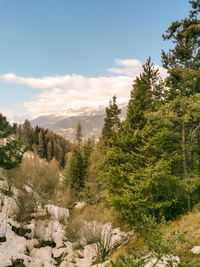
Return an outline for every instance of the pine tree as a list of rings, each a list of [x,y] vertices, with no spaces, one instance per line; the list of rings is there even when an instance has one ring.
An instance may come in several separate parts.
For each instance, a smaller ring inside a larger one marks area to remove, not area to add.
[[[16,133],[19,141],[21,142],[22,138],[22,127],[21,123],[17,126]]]
[[[53,156],[53,144],[50,140],[47,145],[47,160],[50,161],[52,160]]]
[[[106,146],[111,146],[113,139],[115,139],[117,137],[120,126],[120,122],[119,115],[121,112],[121,111],[118,107],[116,101],[117,97],[115,96],[114,95],[111,101],[110,99],[109,106],[110,107],[106,107],[106,116],[104,120],[104,126],[102,130],[102,136],[103,144]]]
[[[42,130],[41,129],[38,135],[38,144],[37,151],[40,157],[43,158],[45,157],[45,153],[44,142],[44,134]]]
[[[144,113],[149,110],[155,109],[157,103],[161,102],[163,94],[163,88],[159,74],[158,68],[157,70],[151,61],[150,56],[147,60],[146,64],[143,64],[143,71],[135,80],[133,85],[133,89],[131,92],[131,97],[128,105],[127,116],[126,120],[130,125],[131,129],[142,129],[145,124],[145,118]]]
[[[78,122],[76,132],[75,139],[79,147],[81,145],[82,141],[83,134],[82,133],[82,126],[80,122]]]
[[[27,120],[25,120],[22,126],[22,142],[28,149],[32,150],[33,140],[33,134],[31,125],[29,121]]]
[[[4,116],[0,113],[0,167],[4,168],[5,169],[11,169],[17,167],[21,162],[23,155],[23,151],[21,145],[19,141],[17,141],[15,137],[11,136],[11,134],[13,130],[9,123]]]
[[[149,58],[143,68],[143,72],[135,80],[128,107],[127,117],[118,133],[118,137],[115,143],[106,152],[102,157],[99,174],[102,179],[106,178],[108,185],[110,200],[115,209],[128,221],[133,223],[136,220],[141,220],[141,215],[144,214],[148,215],[163,214],[166,207],[171,207],[174,194],[169,193],[170,186],[178,189],[177,181],[171,174],[170,163],[168,158],[162,160],[160,153],[161,147],[160,143],[160,138],[154,140],[155,131],[161,131],[161,133],[171,137],[171,132],[165,132],[166,129],[161,127],[167,122],[162,121],[162,126],[154,127],[155,121],[152,123],[149,122],[148,114],[156,111],[161,107],[163,91],[162,82],[160,85],[160,78],[158,72],[154,67]]]
[[[72,156],[70,164],[70,172],[69,172],[71,187],[72,189],[78,192],[82,187],[83,189],[84,183],[84,165],[82,155],[80,151],[80,150],[75,148],[72,153]]]
[[[168,92],[168,100],[172,100],[179,96],[190,96],[191,94],[200,93],[200,21],[198,17],[200,12],[200,0],[190,1],[192,8],[188,17],[180,21],[174,21],[163,36],[163,40],[172,40],[174,44],[174,48],[170,49],[168,53],[162,51],[162,58],[163,66],[169,71],[169,76],[166,81],[167,85],[170,89]]]

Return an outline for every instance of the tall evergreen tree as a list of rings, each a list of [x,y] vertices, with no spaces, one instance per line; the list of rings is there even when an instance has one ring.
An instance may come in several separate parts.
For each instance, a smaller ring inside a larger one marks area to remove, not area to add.
[[[163,94],[163,85],[160,78],[158,69],[156,69],[151,61],[150,56],[147,60],[146,64],[143,64],[143,71],[135,80],[133,85],[133,89],[131,92],[131,97],[128,105],[127,116],[126,120],[130,125],[131,129],[142,129],[145,124],[145,118],[144,113],[149,110],[155,109],[157,103],[161,102]]]
[[[82,130],[82,126],[80,122],[78,122],[76,131],[75,140],[77,142],[78,146],[80,146],[82,142],[82,136],[83,138]]]
[[[76,191],[79,192],[80,189],[83,188],[84,184],[84,165],[82,155],[80,150],[75,148],[72,153],[72,156],[70,164],[70,168],[69,177],[71,185],[71,188]]]
[[[117,137],[120,126],[120,122],[119,115],[121,112],[121,111],[118,107],[116,101],[117,97],[115,96],[114,95],[111,101],[110,99],[109,106],[110,107],[106,107],[106,116],[104,120],[104,126],[102,130],[102,138],[104,146],[111,145],[113,141],[114,140],[112,139]]]
[[[162,215],[166,212],[165,209],[170,208],[178,192],[170,193],[170,188],[178,188],[178,183],[171,172],[169,158],[162,159],[161,153],[163,145],[160,138],[166,134],[166,139],[173,136],[170,131],[166,131],[166,123],[170,126],[170,122],[165,119],[157,126],[156,120],[150,123],[149,113],[156,112],[161,107],[163,92],[163,85],[160,81],[158,72],[154,67],[149,58],[143,68],[143,72],[135,80],[131,94],[131,98],[129,102],[127,116],[118,134],[117,140],[110,149],[108,149],[102,159],[99,175],[106,178],[108,184],[110,199],[113,206],[127,220],[132,223],[136,220],[141,220],[142,214],[151,215]],[[158,131],[158,135],[154,139],[156,131]]]
[[[22,142],[28,149],[32,150],[33,140],[33,135],[32,128],[30,122],[26,119],[23,124],[22,127]]]
[[[44,137],[44,133],[42,129],[41,129],[38,135],[38,144],[37,151],[40,157],[43,158],[45,157],[45,152]]]

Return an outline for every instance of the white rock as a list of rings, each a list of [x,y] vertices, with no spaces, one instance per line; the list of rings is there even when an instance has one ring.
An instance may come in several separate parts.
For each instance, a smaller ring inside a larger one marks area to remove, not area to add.
[[[54,257],[56,258],[59,257],[64,253],[66,253],[67,255],[68,251],[67,253],[67,248],[65,247],[66,248],[62,248],[56,249],[58,248],[53,248],[52,252]]]
[[[195,254],[200,254],[200,246],[194,246],[191,250],[192,253]]]
[[[1,193],[0,194],[0,208],[1,206],[0,210],[2,213],[7,214],[7,217],[9,217],[13,215],[15,210],[16,210],[17,206],[15,200],[12,198],[5,195]]]
[[[12,264],[11,261],[11,259],[24,259],[28,256],[25,255],[27,244],[27,240],[24,238],[17,235],[11,230],[11,227],[8,223],[6,226],[5,237],[6,235],[6,242],[2,242],[0,246],[0,266],[7,266]]]
[[[81,209],[87,204],[84,202],[76,202],[75,208],[80,209]]]
[[[73,244],[70,242],[64,242],[65,245],[67,250],[67,257],[66,255],[65,259],[68,263],[72,261],[74,257],[74,255]]]
[[[6,190],[8,190],[9,186],[8,187],[8,182],[5,180],[0,180],[0,188]]]
[[[52,248],[48,246],[44,247],[38,248],[33,248],[32,252],[31,250],[31,255],[33,258],[47,261],[51,261],[51,258]]]
[[[53,239],[57,244],[57,241],[60,245],[61,241],[61,240],[65,239],[65,232],[62,225],[57,221],[47,220],[40,220],[38,221],[32,220],[31,224],[29,226],[30,229],[32,229],[32,234],[31,232],[32,237],[37,236],[40,238],[38,239],[47,240],[51,240]]]
[[[62,219],[66,221],[67,219],[67,217],[68,219],[70,215],[69,214],[69,210],[65,208],[63,208],[53,205],[46,205],[45,207],[48,213],[52,218],[56,220],[60,220]]]
[[[62,264],[61,262],[60,267],[68,267],[69,265],[67,261],[62,261]]]
[[[57,238],[56,243],[56,249],[58,249],[63,248],[64,245],[63,240],[58,240]],[[64,232],[63,231],[63,233],[64,233]]]
[[[34,247],[34,246],[38,244],[38,240],[36,239],[30,239],[28,240],[27,241],[27,248],[31,251]]]

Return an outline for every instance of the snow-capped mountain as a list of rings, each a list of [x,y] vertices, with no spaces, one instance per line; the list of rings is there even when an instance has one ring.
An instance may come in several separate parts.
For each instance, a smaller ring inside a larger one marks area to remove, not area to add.
[[[83,138],[86,139],[90,137],[98,138],[100,136],[102,128],[104,124],[105,112],[105,106],[99,106],[97,107],[83,107],[75,109],[69,109],[61,112],[57,114],[53,114],[39,117],[31,121],[32,126],[34,127],[37,125],[42,127],[47,128],[63,136],[68,140],[73,141],[74,139],[77,123],[79,122],[82,124]],[[119,104],[119,108],[121,109],[120,119],[124,119],[126,112],[127,103]]]

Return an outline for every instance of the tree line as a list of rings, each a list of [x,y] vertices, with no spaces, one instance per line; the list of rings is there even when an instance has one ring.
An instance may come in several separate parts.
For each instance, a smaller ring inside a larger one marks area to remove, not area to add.
[[[178,215],[191,209],[193,205],[199,201],[200,197],[200,73],[200,21],[198,17],[200,10],[200,1],[189,1],[193,7],[188,17],[183,20],[172,23],[163,36],[163,40],[172,40],[175,47],[167,52],[162,51],[162,62],[168,73],[167,78],[163,80],[149,58],[143,66],[143,72],[135,79],[131,93],[125,120],[121,123],[118,117],[120,111],[116,104],[115,95],[106,111],[106,117],[102,135],[103,147],[99,175],[107,184],[111,204],[127,222],[132,223],[141,221],[143,215],[156,217],[159,221],[163,216],[167,219],[174,219]]]
[[[56,134],[53,132],[47,129],[37,126],[33,128],[31,126],[30,122],[26,119],[23,124],[20,124],[14,127],[19,141],[24,145],[25,145],[26,149],[29,150],[33,151],[39,155],[40,157],[46,159],[49,163],[54,157],[58,161],[61,168],[65,168],[64,167],[66,163],[66,153],[67,153],[72,150],[72,145],[69,141],[65,139],[60,135]]]

